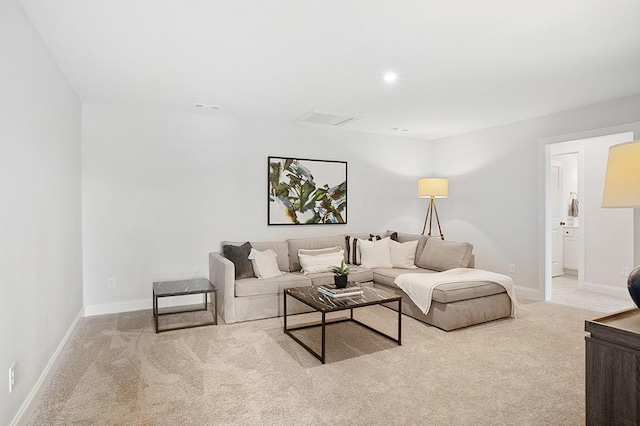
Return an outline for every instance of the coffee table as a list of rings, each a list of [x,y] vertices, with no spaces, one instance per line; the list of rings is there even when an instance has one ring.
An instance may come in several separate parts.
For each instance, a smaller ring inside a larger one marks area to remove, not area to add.
[[[187,280],[156,282],[153,283],[153,313],[156,333],[181,329],[217,324],[217,289],[207,278],[196,278]],[[213,305],[213,317],[212,321],[190,325],[186,325],[162,329],[158,326],[159,316],[201,311],[208,311],[209,305]],[[191,309],[173,308],[163,308],[165,312],[160,312],[158,306],[158,298],[180,296],[195,294],[203,294],[203,303],[202,308]],[[211,303],[209,303],[209,294],[211,294]]]
[[[362,286],[363,294],[356,297],[334,298],[327,296],[320,292],[314,287],[299,287],[284,289],[284,332],[318,359],[323,365],[325,361],[325,337],[327,324],[331,324],[348,321],[352,321],[401,345],[401,296],[375,288]],[[391,302],[398,302],[398,321],[397,338],[388,335],[370,326],[359,321],[354,318],[354,309],[367,306],[383,304]],[[294,298],[321,313],[322,318],[320,323],[288,328],[287,323],[287,296]],[[321,327],[321,353],[316,352],[290,332],[311,327]],[[327,322],[326,313],[350,310],[350,318],[338,319]]]

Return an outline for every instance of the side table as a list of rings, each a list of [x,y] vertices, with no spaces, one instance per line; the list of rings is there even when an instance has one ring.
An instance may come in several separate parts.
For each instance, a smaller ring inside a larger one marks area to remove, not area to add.
[[[167,331],[217,324],[217,289],[206,277],[186,280],[157,282],[153,282],[153,313],[156,333]],[[213,304],[213,321],[189,325],[183,325],[175,327],[160,329],[158,324],[159,316],[164,315],[179,314],[188,312],[207,311],[210,304]],[[163,308],[164,312],[159,312],[158,303],[159,298],[166,297],[190,295],[203,294],[204,303],[202,308],[181,310],[180,308]],[[209,303],[209,294],[211,294],[211,300]]]
[[[586,425],[640,425],[640,310],[632,309],[585,322],[585,330],[591,334],[585,338],[586,342]]]

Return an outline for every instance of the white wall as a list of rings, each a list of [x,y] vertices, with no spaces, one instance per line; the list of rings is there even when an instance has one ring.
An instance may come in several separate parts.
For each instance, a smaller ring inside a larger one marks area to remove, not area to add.
[[[447,239],[471,241],[475,246],[476,266],[507,274],[508,263],[517,265],[513,280],[531,297],[543,297],[544,185],[541,139],[554,137],[567,141],[608,126],[640,120],[640,95],[615,101],[431,142],[279,123],[238,120],[218,115],[176,113],[102,105],[83,105],[83,225],[85,304],[90,314],[149,306],[151,281],[207,275],[207,253],[218,249],[222,240],[282,240],[290,237],[391,229],[420,233],[426,204],[415,195],[417,177],[443,175],[450,178],[450,197],[437,202]],[[349,225],[339,226],[267,227],[266,222],[266,157],[271,155],[344,160],[349,161]],[[107,288],[108,277],[117,278],[117,288]]]
[[[217,115],[175,113],[98,105],[82,105],[83,227],[85,302],[89,314],[129,308],[150,307],[151,281],[208,275],[208,252],[220,250],[220,242],[226,240],[283,240],[290,237],[339,234],[349,231],[383,231],[389,229],[420,233],[426,202],[417,197],[417,178],[427,174],[431,167],[428,143],[424,141],[283,123],[267,123],[227,118]],[[347,160],[348,164],[348,225],[267,226],[267,159],[268,155],[323,159]],[[108,277],[117,278],[116,288],[107,288]]]
[[[0,194],[2,201],[0,212],[0,280],[2,291],[0,306],[0,424],[8,425],[20,411],[70,327],[82,309],[80,194],[80,104],[17,1],[0,1]],[[16,386],[12,394],[8,392],[8,368],[16,361]]]
[[[612,145],[633,140],[623,134],[616,137],[599,137],[587,139],[583,141],[585,149],[585,188],[588,188],[584,198],[584,209],[585,261],[586,265],[585,276],[585,286],[592,291],[594,286],[608,286],[620,288],[622,295],[626,293],[627,274],[621,274],[622,267],[633,268],[633,209],[614,209],[601,207],[609,148]]]
[[[640,130],[640,95],[618,100],[439,140],[433,143],[434,174],[449,178],[449,198],[437,204],[447,239],[472,241],[475,247],[476,266],[507,274],[509,262],[516,265],[516,272],[513,276],[515,284],[525,288],[525,293],[532,297],[543,298],[544,290],[544,144],[606,134],[605,127],[620,126],[610,133],[627,130]]]

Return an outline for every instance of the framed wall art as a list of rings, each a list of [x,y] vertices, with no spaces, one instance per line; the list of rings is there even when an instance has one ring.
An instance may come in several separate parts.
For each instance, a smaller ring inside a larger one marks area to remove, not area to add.
[[[270,157],[268,159],[268,225],[300,225],[323,224],[347,224],[347,162],[279,157]]]

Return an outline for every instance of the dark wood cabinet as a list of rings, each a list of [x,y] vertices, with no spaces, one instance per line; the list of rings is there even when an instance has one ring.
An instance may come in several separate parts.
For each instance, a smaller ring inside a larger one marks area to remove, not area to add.
[[[585,322],[585,330],[591,334],[586,339],[586,425],[640,425],[640,309],[633,309]]]

